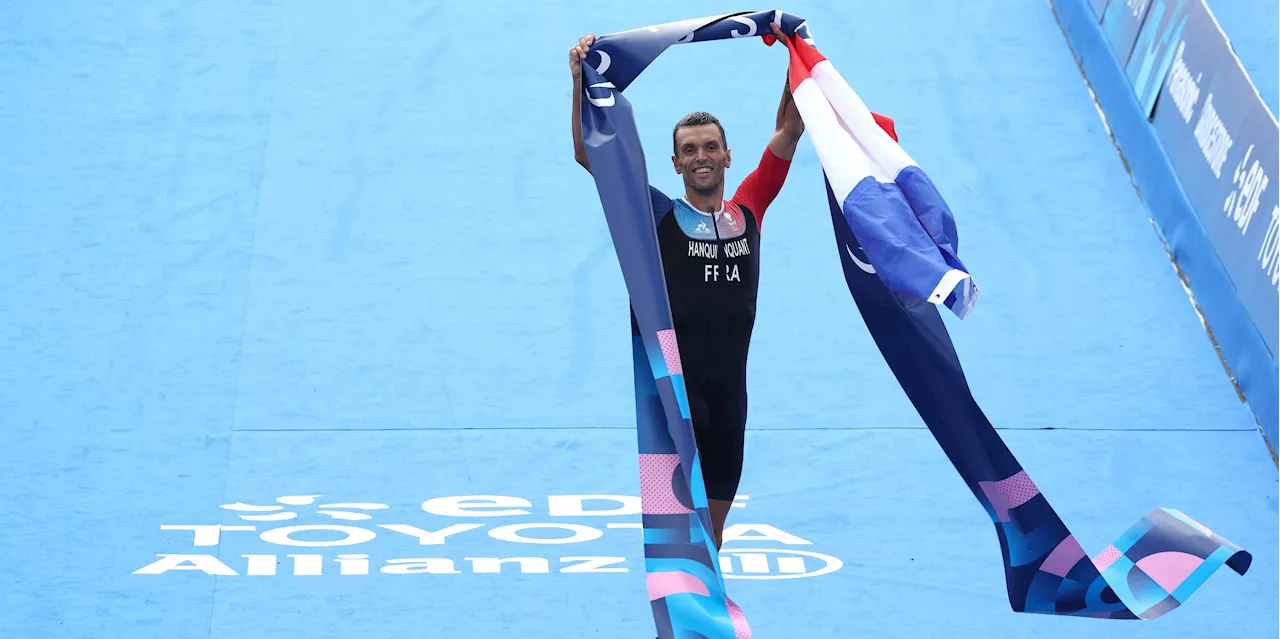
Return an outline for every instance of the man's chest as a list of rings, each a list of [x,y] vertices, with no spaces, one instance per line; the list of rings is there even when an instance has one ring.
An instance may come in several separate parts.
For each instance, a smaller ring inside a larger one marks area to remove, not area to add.
[[[757,279],[759,235],[754,219],[749,212],[730,202],[716,215],[705,214],[692,209],[678,200],[675,209],[660,222],[658,232],[669,283],[688,284],[744,284],[753,289]]]
[[[748,232],[748,216],[740,206],[731,202],[725,202],[721,210],[714,213],[705,213],[694,209],[682,200],[674,200],[672,215],[680,232],[686,237],[693,240],[712,241],[729,240],[745,236]]]

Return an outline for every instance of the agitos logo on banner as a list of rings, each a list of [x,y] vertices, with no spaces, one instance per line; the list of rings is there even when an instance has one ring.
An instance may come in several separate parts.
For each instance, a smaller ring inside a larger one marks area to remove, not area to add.
[[[281,496],[268,503],[231,502],[220,507],[233,523],[159,525],[160,530],[176,537],[165,544],[188,543],[191,551],[155,553],[152,560],[131,574],[149,576],[192,572],[224,577],[491,574],[589,574],[630,572],[632,559],[626,556],[586,555],[571,549],[613,535],[624,536],[608,547],[635,547],[641,498],[627,495],[548,495],[544,511],[523,497],[496,495],[445,496],[428,499],[414,513],[388,516],[390,506],[384,503],[328,501],[315,494]],[[773,580],[817,577],[841,570],[842,560],[810,549],[813,542],[768,524],[740,523],[727,526],[719,564],[725,578]],[[501,550],[494,556],[476,556],[475,548]],[[461,544],[470,550],[460,555],[448,551]],[[734,507],[745,507],[749,497],[741,496]]]

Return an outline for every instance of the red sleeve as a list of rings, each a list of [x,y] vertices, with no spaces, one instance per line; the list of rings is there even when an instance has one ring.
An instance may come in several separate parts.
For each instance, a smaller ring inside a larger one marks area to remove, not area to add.
[[[731,201],[749,209],[756,218],[757,228],[761,228],[765,212],[780,191],[785,181],[791,162],[777,157],[766,147],[758,167],[749,174],[739,186]],[[898,141],[894,120],[887,116],[872,112],[875,121],[893,140]]]
[[[757,222],[757,228],[761,227],[765,211],[781,190],[790,167],[791,161],[778,158],[767,146],[758,166],[740,184],[731,201],[750,210]]]

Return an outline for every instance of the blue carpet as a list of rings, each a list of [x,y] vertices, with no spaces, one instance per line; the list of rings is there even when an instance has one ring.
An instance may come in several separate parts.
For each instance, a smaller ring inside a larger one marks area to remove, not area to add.
[[[5,475],[0,543],[0,625],[10,637],[257,639],[271,637],[652,637],[630,497],[637,494],[627,298],[593,186],[572,158],[566,52],[578,36],[748,8],[716,1],[692,13],[672,0],[596,9],[558,0],[537,5],[385,2],[374,5],[276,0],[232,3],[74,3],[74,9],[0,0],[0,131],[0,465]],[[957,213],[963,256],[984,291],[973,315],[948,322],[977,399],[1088,552],[1097,553],[1152,507],[1180,508],[1256,555],[1248,576],[1217,575],[1184,607],[1152,624],[1049,618],[1009,613],[993,529],[918,419],[867,335],[849,339],[836,326],[860,322],[838,270],[817,160],[807,140],[764,226],[760,312],[750,361],[751,418],[742,506],[733,510],[729,587],[760,637],[1276,637],[1277,470],[1226,376],[1139,203],[1046,3],[861,2],[857,11],[819,1],[777,7],[808,18],[818,43],[873,109],[896,118],[904,147],[928,170]],[[692,109],[715,112],[727,127],[737,183],[768,140],[786,56],[752,41],[673,49],[631,90],[656,184],[679,187],[665,154],[673,122]]]

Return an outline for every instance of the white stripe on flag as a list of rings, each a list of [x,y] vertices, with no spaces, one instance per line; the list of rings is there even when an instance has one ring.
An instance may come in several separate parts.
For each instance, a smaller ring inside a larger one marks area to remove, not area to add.
[[[930,302],[936,304],[943,304],[946,298],[956,285],[970,276],[964,272],[956,269],[950,269],[943,276],[929,298]]]
[[[795,102],[807,129],[809,139],[812,143],[829,180],[837,201],[842,203],[856,185],[868,176],[874,175],[878,170],[852,138],[837,121],[836,114],[812,78],[803,81],[792,90]]]
[[[895,182],[896,175],[888,173],[878,164],[874,161],[874,157],[869,153],[866,145],[856,136],[851,128],[838,111],[836,111],[835,116],[841,127],[855,144],[862,156],[866,158],[872,176],[880,183],[890,183]]]
[[[829,60],[822,60],[814,66],[810,73],[822,93],[840,118],[849,125],[852,136],[879,170],[875,172],[879,181],[893,182],[904,168],[916,165],[908,154],[877,124],[868,108],[852,88],[842,77]]]

